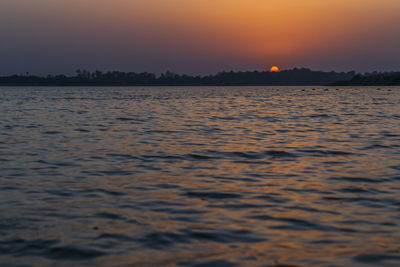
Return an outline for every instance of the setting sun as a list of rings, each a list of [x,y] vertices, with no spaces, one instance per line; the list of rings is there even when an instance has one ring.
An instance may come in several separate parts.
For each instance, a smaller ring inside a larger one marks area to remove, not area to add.
[[[270,68],[270,72],[278,72],[281,70],[276,66],[274,66]]]

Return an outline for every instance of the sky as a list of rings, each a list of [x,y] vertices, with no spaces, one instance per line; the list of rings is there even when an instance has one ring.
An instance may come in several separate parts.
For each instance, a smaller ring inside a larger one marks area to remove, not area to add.
[[[302,67],[327,71],[400,71],[400,0],[210,0],[0,0],[0,75],[4,75],[27,72],[40,75],[61,73],[72,74],[78,69],[107,71],[111,70],[159,73],[169,71],[184,74],[211,74],[226,70],[267,70],[272,64],[284,69]]]

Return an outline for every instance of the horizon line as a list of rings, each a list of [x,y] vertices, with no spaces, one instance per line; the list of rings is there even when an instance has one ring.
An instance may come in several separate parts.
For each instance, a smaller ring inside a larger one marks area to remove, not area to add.
[[[33,74],[29,72],[9,74],[3,75],[0,72],[0,77],[21,76],[50,77],[48,76],[59,76],[76,77],[72,75],[77,75],[79,71],[91,73],[101,72],[102,73],[111,73],[115,72],[120,73],[130,73],[141,74],[145,73],[149,74],[153,74],[159,77],[165,74],[172,74],[182,76],[201,77],[214,76],[223,73],[246,73],[250,72],[269,73],[274,73],[276,74],[289,71],[302,70],[306,70],[314,72],[333,73],[350,73],[354,72],[355,75],[376,74],[380,74],[393,73],[400,72],[400,70],[380,71],[375,70],[373,71],[359,72],[355,70],[342,71],[332,70],[319,70],[313,69],[306,67],[294,67],[289,69],[281,69],[277,72],[272,72],[268,69],[260,70],[223,70],[208,74],[194,74],[180,73],[168,70],[166,70],[163,72],[137,71],[108,70],[99,70],[101,69],[90,70],[83,68],[79,68],[70,74],[61,73],[53,74],[48,73],[46,74]]]

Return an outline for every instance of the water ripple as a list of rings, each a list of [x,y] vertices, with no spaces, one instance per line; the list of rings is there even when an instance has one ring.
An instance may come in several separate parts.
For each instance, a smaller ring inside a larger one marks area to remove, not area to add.
[[[400,117],[400,88],[380,88],[268,87],[108,88],[72,88],[2,87],[0,93],[0,254],[0,266],[175,266],[360,266],[365,265],[400,266],[399,214],[400,168]]]

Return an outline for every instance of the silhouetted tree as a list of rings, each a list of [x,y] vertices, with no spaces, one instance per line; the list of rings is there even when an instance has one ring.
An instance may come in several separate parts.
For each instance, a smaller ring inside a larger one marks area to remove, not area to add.
[[[255,71],[239,72],[230,71],[220,72],[214,75],[198,76],[181,75],[168,71],[162,74],[158,78],[155,74],[144,72],[145,73],[122,72],[116,71],[102,72],[98,70],[92,72],[82,69],[76,70],[76,75],[71,77],[63,75],[50,75],[43,77],[24,75],[16,75],[0,77],[0,85],[46,85],[50,86],[59,85],[72,86],[85,85],[100,86],[115,85],[138,86],[154,85],[199,86],[204,86],[209,85],[218,86],[263,85],[261,86],[276,85],[324,85],[331,84],[337,81],[356,81],[364,78],[356,75],[355,71],[347,72],[330,72],[314,71],[304,68],[296,68],[291,70],[286,70],[276,73]],[[388,82],[394,83],[394,79],[382,78],[381,83]]]

